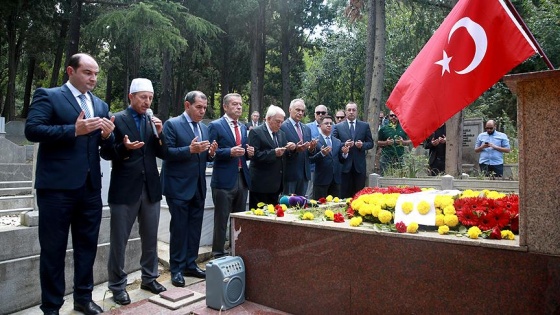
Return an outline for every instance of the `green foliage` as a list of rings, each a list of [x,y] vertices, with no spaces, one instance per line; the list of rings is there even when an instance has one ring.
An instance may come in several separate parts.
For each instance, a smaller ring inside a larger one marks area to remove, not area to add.
[[[387,168],[384,175],[386,177],[409,178],[413,178],[422,177],[427,175],[429,170],[428,164],[428,160],[427,156],[423,155],[419,155],[412,151],[407,150],[403,156],[403,161],[402,165],[394,165]]]

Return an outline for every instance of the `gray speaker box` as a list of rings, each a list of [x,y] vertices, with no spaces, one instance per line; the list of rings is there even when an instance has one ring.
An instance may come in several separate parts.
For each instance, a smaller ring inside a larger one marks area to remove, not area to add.
[[[208,307],[218,310],[227,310],[245,302],[245,268],[243,260],[237,256],[226,256],[209,261],[206,265],[206,302]]]

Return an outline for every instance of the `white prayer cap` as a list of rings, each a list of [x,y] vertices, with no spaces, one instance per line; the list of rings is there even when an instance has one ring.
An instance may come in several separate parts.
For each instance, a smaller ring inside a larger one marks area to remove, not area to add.
[[[132,80],[130,87],[130,91],[129,92],[130,94],[143,91],[152,92],[153,94],[154,90],[152,84],[152,83],[149,79],[143,78],[137,78]]]

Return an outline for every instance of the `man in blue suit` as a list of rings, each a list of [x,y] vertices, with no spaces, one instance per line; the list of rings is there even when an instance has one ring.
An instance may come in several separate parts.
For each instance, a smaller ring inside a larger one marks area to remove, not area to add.
[[[109,106],[90,92],[96,85],[99,68],[95,60],[89,55],[81,53],[71,56],[67,69],[69,81],[61,87],[47,89],[39,88],[35,92],[26,123],[25,134],[29,141],[40,143],[37,158],[35,183],[37,202],[39,212],[40,272],[42,299],[41,310],[46,314],[57,314],[64,301],[65,286],[64,269],[68,235],[71,228],[74,265],[74,309],[87,314],[98,314],[104,311],[92,301],[93,279],[93,266],[96,255],[98,237],[102,213],[100,159],[99,146],[111,146],[113,142],[114,118],[109,119]]]
[[[306,195],[308,184],[311,179],[309,156],[313,154],[318,140],[312,140],[310,128],[300,122],[303,117],[305,112],[305,102],[301,99],[295,99],[290,102],[289,111],[290,117],[282,123],[281,129],[285,134],[288,142],[296,143],[296,147],[284,160],[283,187],[283,194],[288,195],[294,194],[300,196]]]
[[[309,159],[315,164],[316,174],[314,179],[313,198],[316,200],[331,195],[336,197],[340,196],[341,182],[341,172],[342,164],[348,156],[349,147],[342,144],[339,139],[332,137],[332,129],[334,124],[332,117],[327,115],[321,118],[319,131],[318,144],[321,149]]]
[[[218,145],[214,162],[211,184],[214,207],[214,223],[212,252],[215,258],[221,257],[227,254],[224,247],[225,246],[227,226],[230,213],[246,211],[248,191],[251,182],[247,162],[254,154],[254,148],[248,145],[246,126],[238,121],[242,114],[242,96],[234,92],[223,97],[223,106],[225,115],[209,124],[210,141],[216,141]]]
[[[350,148],[348,157],[343,164],[342,173],[342,185],[341,194],[343,198],[353,197],[355,193],[364,188],[367,176],[366,171],[366,151],[373,148],[373,140],[371,130],[368,124],[365,122],[357,120],[357,104],[353,102],[349,102],[346,106],[346,121],[337,124],[333,132],[333,136],[339,139]]]
[[[217,142],[210,143],[208,129],[201,121],[205,114],[207,107],[207,98],[201,91],[191,91],[186,94],[184,104],[185,112],[179,116],[170,119],[164,123],[164,137],[167,148],[166,160],[162,163],[162,189],[168,205],[171,216],[170,227],[170,262],[171,281],[174,286],[182,287],[186,284],[182,275],[205,278],[205,272],[196,265],[200,241],[206,194],[206,181],[205,177],[206,163],[214,158]]]
[[[320,121],[324,116],[328,114],[328,108],[324,105],[316,105],[314,112],[314,118],[315,118],[312,122],[305,124],[310,130],[312,139],[317,139],[319,135],[319,131]],[[313,190],[313,182],[315,169],[315,165],[312,163],[310,167],[310,171],[311,179],[309,182],[308,187],[306,192],[306,196],[312,196]]]

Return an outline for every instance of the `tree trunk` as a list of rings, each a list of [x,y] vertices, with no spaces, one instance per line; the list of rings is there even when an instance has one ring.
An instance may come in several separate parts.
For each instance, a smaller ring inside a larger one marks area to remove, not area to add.
[[[281,70],[282,92],[282,107],[287,113],[291,99],[290,74],[291,67],[289,58],[290,52],[290,22],[291,18],[289,15],[289,7],[291,1],[287,0],[281,2],[280,7],[280,11],[281,43]]]
[[[15,100],[16,78],[19,59],[19,53],[21,48],[22,36],[18,36],[18,31],[17,24],[18,14],[17,9],[14,9],[8,18],[6,24],[8,44],[8,77],[6,95],[2,112],[2,116],[4,116],[6,121],[12,121],[15,117]]]
[[[166,121],[169,117],[169,111],[170,105],[172,101],[172,95],[173,91],[172,86],[172,64],[171,55],[169,51],[164,51],[162,54],[163,69],[161,75],[161,84],[162,88],[160,100],[159,101],[158,116],[162,121]]]
[[[113,66],[108,69],[107,73],[106,84],[105,102],[108,104],[109,108],[111,108],[112,98],[112,93],[113,77],[115,70]]]
[[[71,18],[69,30],[70,30],[68,41],[67,43],[66,58],[65,66],[68,64],[70,57],[78,52],[80,37],[81,14],[82,2],[79,0],[71,0]],[[64,82],[68,81],[68,75],[65,70],[64,74],[63,81]]]
[[[265,24],[266,2],[261,0],[258,7],[253,26],[253,30],[251,40],[252,40],[251,63],[251,89],[250,106],[248,114],[248,120],[250,120],[251,113],[254,111],[261,111],[264,100],[264,79],[265,57],[266,50],[265,43]]]
[[[373,67],[371,85],[369,95],[368,106],[365,106],[365,116],[372,129],[372,134],[374,141],[374,146],[367,156],[367,174],[374,172],[377,147],[377,132],[379,125],[379,114],[381,105],[385,68],[386,40],[386,23],[385,0],[370,0],[370,5],[375,8],[369,12],[375,15],[375,34],[368,34],[368,36],[374,36],[375,40],[373,58]]]
[[[57,41],[57,47],[54,62],[52,68],[52,73],[50,82],[49,87],[54,87],[59,85],[58,82],[64,48],[64,40],[61,40],[67,37],[69,23],[67,19],[62,19],[59,37],[60,40]]]
[[[228,51],[224,48],[222,58],[221,81],[221,95],[222,97],[229,93],[230,85],[230,77],[229,73],[230,67],[230,56]],[[224,35],[222,38],[223,47],[230,47],[229,39],[227,35]],[[224,115],[224,111],[223,106],[220,106],[220,116]]]
[[[445,168],[446,174],[456,177],[462,174],[462,139],[463,130],[462,126],[463,116],[463,111],[460,111],[452,117],[446,122],[446,155]]]
[[[32,85],[34,73],[35,68],[36,60],[35,56],[30,56],[28,66],[26,78],[25,87],[23,107],[21,115],[22,118],[27,118],[27,116],[31,99],[31,95]]]
[[[372,87],[373,66],[375,43],[375,31],[376,17],[374,8],[375,4],[375,0],[368,0],[367,7],[367,13],[368,17],[367,28],[366,53],[365,79],[364,94],[363,105],[364,103],[364,110],[365,118],[369,113],[368,107],[369,107],[371,87]]]

